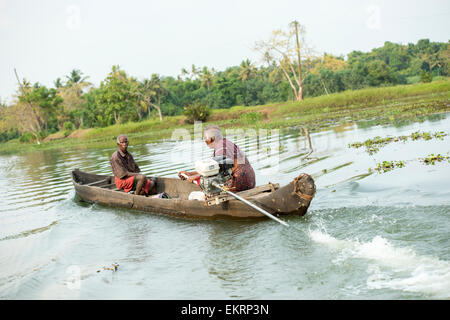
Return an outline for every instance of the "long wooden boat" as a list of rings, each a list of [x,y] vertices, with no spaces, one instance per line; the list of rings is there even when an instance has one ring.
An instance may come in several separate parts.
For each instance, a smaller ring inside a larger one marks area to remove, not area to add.
[[[189,200],[189,194],[194,191],[201,191],[200,186],[175,178],[156,177],[156,193],[166,192],[171,199],[146,197],[127,193],[116,188],[113,176],[90,174],[76,169],[71,172],[73,182],[76,192],[82,200],[89,202],[95,202],[103,205],[133,209],[152,213],[174,215],[188,217],[203,217],[214,218],[226,216],[240,218],[260,218],[266,216],[242,202],[227,194],[223,194],[203,200]],[[281,187],[277,184],[270,183],[262,186],[258,186],[253,189],[239,192],[237,194],[275,216],[291,214],[301,216],[305,214],[316,191],[314,181],[310,175],[302,173],[286,185]]]

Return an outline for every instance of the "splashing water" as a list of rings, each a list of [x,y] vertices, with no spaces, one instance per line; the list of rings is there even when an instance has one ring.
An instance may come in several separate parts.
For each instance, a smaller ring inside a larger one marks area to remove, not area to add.
[[[446,299],[450,298],[450,262],[441,260],[435,257],[419,255],[410,248],[399,248],[394,246],[386,239],[380,236],[375,236],[370,242],[360,242],[357,240],[340,240],[335,238],[324,231],[318,230],[310,230],[310,236],[313,241],[324,245],[334,251],[338,251],[338,257],[332,262],[339,264],[350,259],[365,259],[368,263],[367,271],[370,275],[367,279],[367,287],[370,289],[378,289],[387,288],[391,289],[417,293],[423,293],[439,299]]]

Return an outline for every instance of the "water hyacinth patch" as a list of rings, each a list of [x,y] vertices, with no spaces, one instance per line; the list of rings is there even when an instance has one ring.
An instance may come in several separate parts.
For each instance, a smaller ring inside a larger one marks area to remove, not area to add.
[[[419,139],[430,140],[434,137],[434,138],[442,140],[447,134],[443,131],[436,132],[432,134],[429,132],[423,132],[417,131],[412,133],[408,136],[388,137],[383,138],[378,136],[372,139],[369,139],[363,142],[358,142],[347,145],[350,149],[351,147],[358,148],[365,146],[367,152],[371,155],[379,151],[380,147],[387,145],[388,143],[401,141],[406,142],[409,138],[414,141]]]
[[[412,140],[417,140],[422,138],[422,139],[426,140],[430,140],[432,138],[430,133],[426,132],[422,132],[418,131],[417,132],[413,132],[410,136]]]
[[[405,166],[405,165],[404,161],[399,160],[401,161],[383,161],[382,163],[378,163],[377,167],[373,169],[381,173],[382,172],[386,172],[391,170],[395,168],[401,168]]]
[[[427,165],[433,165],[437,162],[440,162],[444,160],[449,159],[449,156],[442,156],[441,154],[437,154],[437,155],[432,154],[427,157],[420,160]]]
[[[378,163],[377,167],[373,169],[381,173],[382,173],[390,171],[394,169],[395,168],[401,168],[405,166],[405,162],[409,162],[413,160],[406,161],[402,160],[398,160],[400,161],[384,161],[380,163]],[[448,155],[446,156],[440,154],[434,155],[435,154],[430,154],[430,155],[424,158],[418,158],[418,161],[419,159],[421,163],[428,165],[435,165],[436,162],[441,162],[447,159],[449,164],[450,162],[450,158]],[[372,171],[372,168],[368,169],[369,173],[373,172]]]
[[[349,147],[359,148],[360,147],[365,146],[368,153],[372,155],[374,153],[378,152],[380,147],[385,145],[395,140],[396,138],[398,142],[398,138],[390,137],[382,138],[378,136],[374,137],[376,138],[370,139],[369,139],[361,143],[362,142],[358,142],[351,144],[349,144]]]
[[[441,132],[437,132],[432,135],[437,139],[443,140],[443,137],[447,135],[444,131],[439,131]]]

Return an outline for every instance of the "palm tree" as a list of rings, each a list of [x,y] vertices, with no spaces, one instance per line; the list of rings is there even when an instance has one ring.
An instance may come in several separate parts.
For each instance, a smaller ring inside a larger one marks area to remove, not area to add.
[[[69,86],[73,84],[85,82],[86,79],[89,78],[88,76],[84,77],[82,77],[83,73],[79,70],[77,69],[73,69],[69,75],[70,76],[66,76],[67,80],[67,85]]]
[[[208,90],[209,91],[212,84],[213,84],[214,80],[215,71],[213,67],[210,71],[207,67],[203,67],[203,68],[200,74],[201,86],[202,87],[206,85],[206,86]]]
[[[62,84],[61,78],[58,77],[54,82],[55,88],[59,88],[63,87],[63,82]]]
[[[256,73],[256,69],[249,59],[245,59],[247,60],[242,61],[240,67],[240,77],[243,82],[244,82],[250,79]]]
[[[182,77],[186,77],[190,74],[189,73],[185,68],[182,68],[181,71],[181,75]]]
[[[56,90],[57,88],[57,93],[63,100],[63,114],[59,115],[61,117],[68,117],[69,114],[75,114],[74,111],[80,110],[83,108],[85,101],[82,97],[83,91],[91,86],[91,83],[86,82],[87,76],[83,77],[83,73],[77,69],[73,69],[68,76],[64,76],[68,80],[64,85],[62,79],[58,77],[54,83]],[[75,118],[76,127],[83,126],[83,112],[78,112]]]
[[[90,86],[92,84],[89,82],[85,80],[89,78],[88,76],[83,77],[83,73],[79,70],[77,69],[73,69],[69,75],[70,76],[66,76],[67,81],[65,85],[66,88],[71,88],[75,90],[77,96],[79,97],[83,94],[83,89]],[[62,83],[59,78],[55,81],[55,86],[62,89]],[[114,66],[113,69],[114,71]],[[57,86],[59,85],[60,87]]]
[[[148,106],[152,106],[157,110],[159,115],[160,121],[162,121],[161,104],[161,98],[167,94],[167,90],[162,86],[161,80],[158,74],[152,74],[151,80],[146,79],[141,83],[142,89],[138,94]]]
[[[194,64],[192,64],[191,69],[191,79],[197,78],[199,74],[199,70],[196,68]]]

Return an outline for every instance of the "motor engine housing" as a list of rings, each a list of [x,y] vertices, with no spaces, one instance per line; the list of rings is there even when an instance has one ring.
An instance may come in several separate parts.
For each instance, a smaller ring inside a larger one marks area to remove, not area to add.
[[[214,185],[224,183],[231,178],[232,174],[232,168],[234,164],[234,160],[224,157],[226,156],[217,156],[212,158],[196,162],[196,171],[200,174],[199,185],[202,189],[206,195],[211,196],[219,193],[223,190]]]

